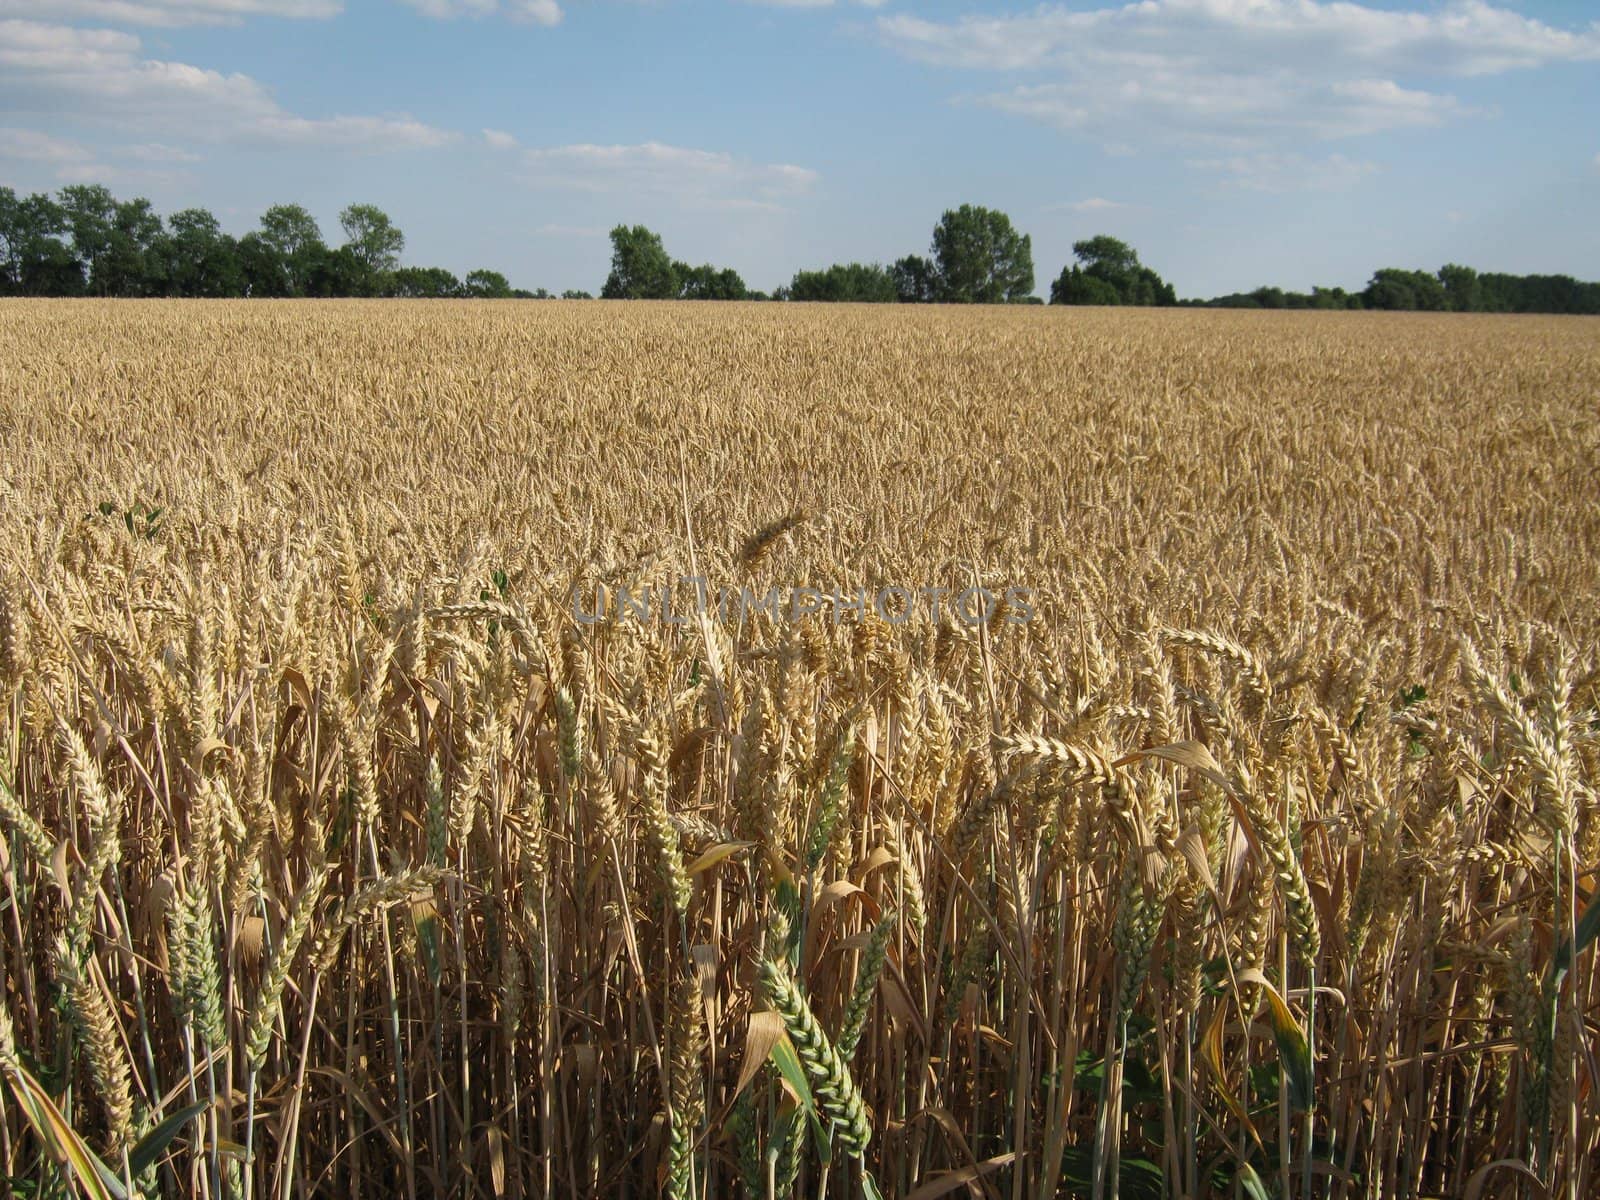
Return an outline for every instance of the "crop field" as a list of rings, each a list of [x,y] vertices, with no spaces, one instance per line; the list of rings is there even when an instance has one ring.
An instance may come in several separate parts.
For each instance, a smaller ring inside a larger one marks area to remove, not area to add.
[[[0,325],[0,1189],[31,1196],[886,1197],[1590,1197],[1600,1185],[1600,890],[1600,322],[1585,318],[920,307],[469,302],[2,302]]]

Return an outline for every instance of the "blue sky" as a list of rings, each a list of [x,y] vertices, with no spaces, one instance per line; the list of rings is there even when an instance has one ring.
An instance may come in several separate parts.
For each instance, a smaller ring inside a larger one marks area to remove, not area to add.
[[[609,261],[605,231],[618,222],[650,224],[678,259],[736,267],[753,287],[772,288],[803,267],[924,252],[939,212],[965,201],[1003,209],[1032,238],[1041,295],[1080,239],[1104,231],[1127,239],[1185,295],[1208,295],[1262,284],[1361,286],[1374,266],[1467,263],[1484,269],[1600,276],[1600,20],[1577,0],[1427,2],[1282,0],[1076,0],[1065,4],[877,0],[0,0],[0,183],[32,191],[93,179],[166,210],[202,204],[240,234],[274,201],[304,202],[336,242],[338,210],[352,200],[379,204],[406,233],[409,264],[503,269],[517,286],[598,290]]]

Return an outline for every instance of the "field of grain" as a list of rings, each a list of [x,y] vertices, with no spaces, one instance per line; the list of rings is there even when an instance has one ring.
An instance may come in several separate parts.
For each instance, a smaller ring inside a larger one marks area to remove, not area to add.
[[[1591,1195],[1596,1184],[1600,782],[1600,323],[1559,318],[753,305],[0,302],[0,1173],[19,1195],[462,1196],[1510,1197]]]

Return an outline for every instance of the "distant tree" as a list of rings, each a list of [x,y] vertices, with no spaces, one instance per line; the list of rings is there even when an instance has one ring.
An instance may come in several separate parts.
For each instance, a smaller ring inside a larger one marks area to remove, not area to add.
[[[342,249],[348,250],[357,266],[359,280],[352,294],[375,294],[385,289],[385,277],[396,269],[405,243],[404,235],[381,209],[369,204],[351,204],[340,213],[340,223],[347,239]]]
[[[1118,239],[1105,234],[1075,242],[1073,248],[1076,264],[1065,268],[1052,287],[1052,304],[1113,304],[1169,307],[1177,302],[1174,289],[1153,270],[1141,264],[1133,247]]]
[[[1447,297],[1444,285],[1437,276],[1424,272],[1385,267],[1375,272],[1363,294],[1364,306],[1375,309],[1441,311],[1447,307]]]
[[[98,296],[107,294],[104,262],[111,250],[117,203],[108,189],[101,185],[79,184],[62,188],[59,194],[61,209],[65,216],[66,227],[71,236],[73,253],[84,266],[89,290]]]
[[[898,301],[899,294],[895,278],[891,271],[877,264],[848,263],[833,265],[824,270],[803,271],[797,272],[788,288],[788,296],[795,301],[824,302],[892,303]]]
[[[954,303],[1006,303],[1032,293],[1034,281],[1030,236],[1017,233],[1006,214],[979,206],[965,205],[945,212],[933,231],[932,252],[937,271],[936,295],[940,301]]]
[[[460,280],[451,272],[446,269],[437,267],[400,267],[385,275],[384,294],[399,298],[430,298],[435,299],[456,298],[467,294]]]
[[[475,298],[499,299],[512,297],[512,289],[506,277],[499,272],[486,269],[477,269],[467,273],[463,281],[465,294]]]
[[[913,255],[904,257],[895,263],[890,272],[894,282],[898,298],[901,303],[930,303],[937,300],[939,291],[937,269],[932,261],[920,256]]]
[[[205,209],[191,208],[173,214],[167,221],[168,232],[164,245],[166,261],[164,271],[170,293],[180,296],[214,298],[240,295],[245,286],[237,245],[232,238],[223,233],[215,216]]]
[[[107,248],[99,263],[101,278],[95,288],[100,294],[125,297],[143,297],[161,295],[167,290],[166,271],[166,234],[160,217],[148,199],[139,198],[115,204]]]
[[[10,187],[0,188],[0,261],[0,293],[52,296],[77,295],[84,291],[85,281],[82,265],[62,237],[68,230],[67,217],[62,207],[43,192],[20,198]]]
[[[1112,284],[1122,293],[1141,265],[1136,251],[1127,243],[1108,235],[1099,235],[1073,243],[1074,256],[1085,271]]]
[[[1482,292],[1477,272],[1472,268],[1456,264],[1448,264],[1438,270],[1438,278],[1444,290],[1447,309],[1457,312],[1478,312],[1482,306]]]
[[[673,261],[668,255],[658,234],[641,225],[630,227],[618,225],[609,233],[613,249],[611,270],[600,295],[606,299],[671,299],[679,295],[680,287]]]
[[[1089,274],[1079,266],[1074,265],[1064,269],[1051,286],[1050,303],[1054,305],[1113,306],[1121,304],[1121,298],[1115,286],[1098,276]]]
[[[741,300],[747,297],[747,287],[737,272],[731,269],[719,269],[709,264],[693,267],[680,262],[673,262],[673,271],[678,283],[678,298],[690,300]]]
[[[293,292],[287,262],[260,232],[251,232],[238,239],[236,250],[240,273],[242,294],[255,298],[274,298],[291,296]]]
[[[261,249],[278,258],[277,272],[282,276],[284,290],[279,294],[293,296],[306,294],[310,275],[326,249],[317,222],[306,209],[294,203],[270,206],[260,220]],[[252,256],[261,252],[253,249]],[[267,276],[274,272],[263,271]]]
[[[305,253],[306,270],[303,294],[308,297],[329,298],[367,296],[379,294],[382,279],[373,275],[367,262],[359,256],[353,247],[347,244],[336,248],[318,246]]]
[[[561,298],[565,300],[589,300],[593,299],[593,295],[585,291],[573,289],[568,289],[563,292]]]

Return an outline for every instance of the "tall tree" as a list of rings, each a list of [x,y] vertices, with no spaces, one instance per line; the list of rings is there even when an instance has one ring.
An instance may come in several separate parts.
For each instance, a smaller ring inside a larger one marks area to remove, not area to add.
[[[78,295],[84,290],[85,282],[82,265],[71,249],[61,238],[68,230],[66,215],[62,207],[43,192],[20,198],[11,188],[0,188],[0,273],[0,290],[16,294],[50,296]]]
[[[1438,276],[1444,290],[1449,311],[1464,312],[1478,311],[1482,306],[1482,294],[1477,272],[1473,268],[1451,263],[1439,269]]]
[[[245,287],[237,245],[232,238],[223,233],[215,216],[203,208],[191,208],[177,212],[168,218],[168,235],[166,241],[166,274],[170,291],[178,296],[214,298],[240,295]]]
[[[1021,300],[1033,292],[1034,276],[1030,236],[1017,233],[1006,214],[979,206],[963,205],[959,209],[945,211],[933,233],[932,254],[937,267],[939,300],[958,303],[1005,303]]]
[[[89,289],[96,294],[106,295],[104,261],[111,249],[117,203],[108,189],[101,185],[79,184],[62,188],[59,194],[61,208],[65,216],[67,229],[71,235],[73,251],[85,267]]]
[[[405,244],[404,235],[381,209],[369,204],[351,204],[340,213],[340,223],[346,237],[346,245],[370,281],[375,284],[380,277],[396,269]]]
[[[161,219],[147,198],[136,199],[115,204],[108,246],[99,264],[101,279],[94,284],[99,294],[133,298],[162,295],[166,290],[166,236]]]
[[[276,272],[271,271],[267,262],[257,261],[260,276],[264,278],[274,273],[281,275],[284,296],[306,295],[306,284],[315,260],[324,248],[321,232],[315,220],[305,208],[296,204],[279,204],[268,208],[260,220],[260,247],[252,247],[251,256],[259,260],[262,250],[278,259]]]
[[[895,285],[898,300],[902,303],[931,303],[938,299],[938,272],[933,262],[921,256],[911,255],[902,258],[895,263],[890,272]]]
[[[600,295],[606,299],[668,299],[677,297],[681,286],[674,263],[666,251],[659,235],[640,225],[629,227],[620,224],[609,233],[613,251],[611,270]]]

